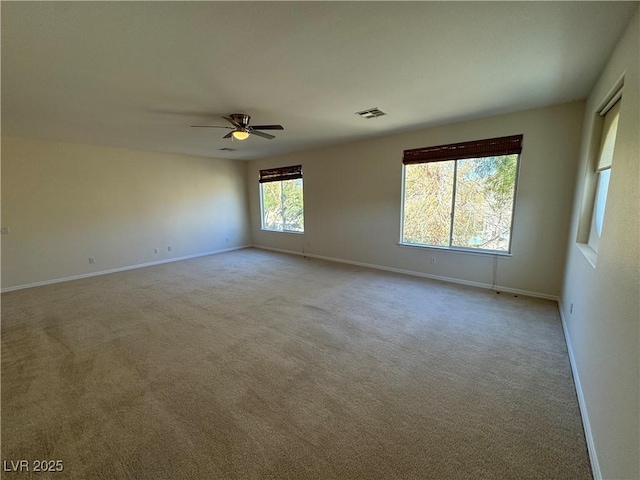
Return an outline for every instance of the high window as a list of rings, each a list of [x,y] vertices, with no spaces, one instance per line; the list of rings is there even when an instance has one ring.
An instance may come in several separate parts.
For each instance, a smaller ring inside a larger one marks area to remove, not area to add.
[[[260,185],[262,229],[274,231],[300,233],[304,231],[304,215],[303,192],[302,165],[297,165],[264,170],[261,170],[259,179]]]
[[[404,151],[402,237],[402,244],[482,251],[510,253],[512,225],[520,154],[522,149],[522,135],[512,136],[409,150]]]
[[[595,196],[591,221],[591,225],[588,238],[588,245],[596,252],[598,251],[600,235],[601,236],[609,185],[609,181],[617,131],[620,106],[620,97],[621,91],[612,100],[609,104],[600,114],[603,118],[603,127],[596,169],[597,179]]]

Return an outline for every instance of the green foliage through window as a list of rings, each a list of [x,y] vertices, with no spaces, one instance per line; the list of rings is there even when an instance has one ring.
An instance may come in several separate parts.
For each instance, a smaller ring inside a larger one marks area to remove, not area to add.
[[[303,185],[302,178],[301,179],[288,180],[269,182],[260,184],[261,188],[262,206],[262,228],[266,230],[300,232],[304,231]]]
[[[405,165],[403,226],[402,243],[509,252],[518,161],[518,154],[490,157],[411,164]]]

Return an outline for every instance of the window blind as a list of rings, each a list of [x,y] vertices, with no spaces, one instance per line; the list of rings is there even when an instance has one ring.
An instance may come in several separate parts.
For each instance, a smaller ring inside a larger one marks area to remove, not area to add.
[[[297,179],[302,178],[302,165],[294,165],[296,166],[291,166],[268,169],[260,170],[259,175],[259,183],[263,183],[287,180]]]
[[[473,158],[479,158],[515,154],[520,154],[522,150],[522,146],[523,134],[510,136],[443,145],[406,150],[403,153],[403,164],[413,164]]]
[[[595,171],[599,172],[611,167],[615,143],[617,132],[620,107],[620,99],[605,113],[604,118],[604,122],[601,142],[597,167]]]

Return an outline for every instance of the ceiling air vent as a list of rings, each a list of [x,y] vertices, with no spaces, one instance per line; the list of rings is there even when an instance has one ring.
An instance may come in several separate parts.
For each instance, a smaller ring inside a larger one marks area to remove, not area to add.
[[[361,116],[364,118],[376,118],[387,114],[378,108],[377,107],[369,109],[358,112],[356,112],[356,114]]]
[[[225,147],[225,148],[218,149],[221,151],[225,151],[232,152],[237,150],[237,149]]]

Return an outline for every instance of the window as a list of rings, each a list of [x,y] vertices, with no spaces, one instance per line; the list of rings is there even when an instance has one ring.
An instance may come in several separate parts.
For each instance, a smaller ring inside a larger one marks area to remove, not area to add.
[[[259,176],[261,199],[262,229],[267,230],[285,232],[304,232],[304,224],[302,165],[261,170]]]
[[[600,114],[603,118],[603,127],[596,169],[597,178],[596,189],[588,241],[588,245],[596,252],[598,251],[599,241],[602,231],[612,162],[617,132],[618,122],[620,107],[620,91],[612,100],[609,104],[615,102],[612,107],[603,109]]]
[[[404,171],[403,219],[401,244],[432,246],[480,251],[510,252],[512,224],[520,153],[522,149],[522,135],[408,150],[403,155]]]

